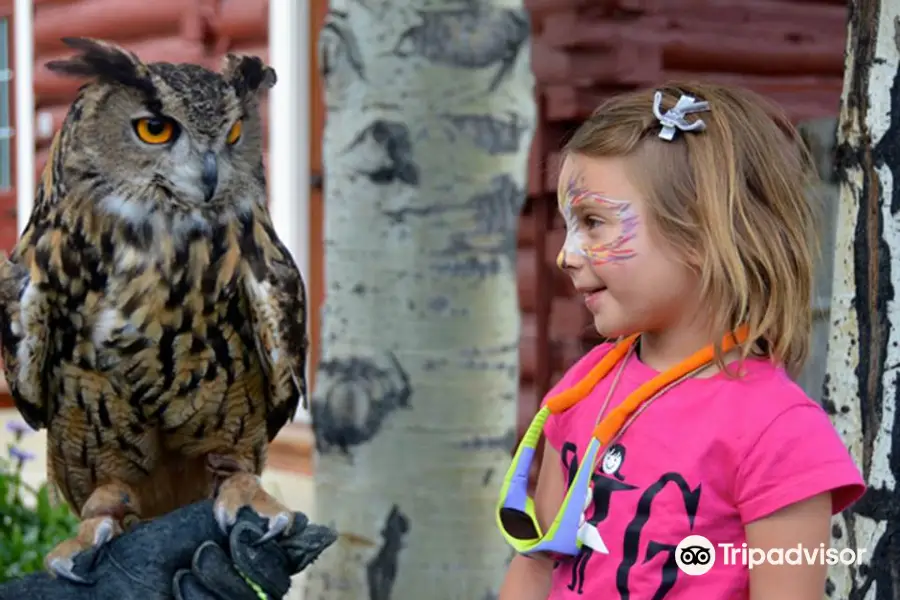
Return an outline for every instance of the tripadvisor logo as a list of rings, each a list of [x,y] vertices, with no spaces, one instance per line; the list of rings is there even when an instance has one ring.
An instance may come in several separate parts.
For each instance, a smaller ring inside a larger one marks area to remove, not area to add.
[[[685,538],[677,545],[675,553],[676,563],[681,571],[690,576],[702,575],[710,571],[716,562],[718,553],[723,565],[739,565],[751,569],[762,564],[783,565],[817,564],[822,565],[860,565],[866,549],[861,550],[826,548],[823,543],[816,547],[807,548],[800,545],[785,549],[776,548],[767,551],[748,547],[745,543],[740,546],[729,543],[720,543],[717,548],[704,536],[692,535]]]

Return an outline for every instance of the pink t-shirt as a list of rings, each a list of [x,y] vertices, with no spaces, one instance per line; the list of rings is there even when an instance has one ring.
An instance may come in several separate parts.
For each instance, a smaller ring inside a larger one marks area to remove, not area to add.
[[[834,514],[856,501],[865,490],[861,475],[824,410],[791,381],[783,370],[764,360],[755,359],[745,362],[746,376],[738,381],[722,375],[687,379],[656,399],[627,429],[595,469],[593,503],[585,515],[602,539],[608,554],[584,547],[579,556],[559,562],[553,573],[550,600],[576,599],[748,599],[748,570],[741,565],[723,564],[718,543],[733,543],[738,547],[746,541],[743,526],[795,502],[832,489]],[[561,456],[563,475],[570,483],[582,457],[618,365],[585,399],[564,413],[549,417],[545,430],[547,441]],[[716,545],[717,558],[711,572],[692,577],[680,571],[675,560],[675,546],[688,535],[702,535]],[[624,400],[628,393],[658,373],[631,355],[607,411]],[[547,397],[566,389],[582,378],[612,346],[606,343],[595,348],[571,368]]]

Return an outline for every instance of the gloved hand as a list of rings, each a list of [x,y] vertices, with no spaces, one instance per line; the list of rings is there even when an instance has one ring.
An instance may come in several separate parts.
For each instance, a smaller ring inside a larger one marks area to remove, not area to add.
[[[237,571],[228,561],[229,553],[234,552],[237,567],[260,588],[278,600],[287,592],[290,577],[312,562],[336,537],[332,530],[309,524],[304,514],[298,512],[291,537],[282,536],[259,546],[253,546],[261,520],[251,511],[244,509],[228,537],[221,531],[214,517],[211,499],[183,508],[138,526],[101,547],[76,556],[73,572],[87,582],[81,583],[55,578],[46,573],[38,573],[0,585],[0,600],[173,600],[178,593],[183,600],[231,598],[267,598],[259,595],[241,596],[252,588],[245,582],[231,579]]]
[[[202,544],[195,554],[190,569],[181,570],[175,575],[174,587],[176,600],[279,600],[287,594],[291,584],[291,576],[302,571],[336,540],[336,534],[329,528],[309,523],[305,515],[297,512],[291,534],[257,544],[266,531],[266,522],[248,508],[239,513],[237,522],[230,532],[227,548],[211,541]]]

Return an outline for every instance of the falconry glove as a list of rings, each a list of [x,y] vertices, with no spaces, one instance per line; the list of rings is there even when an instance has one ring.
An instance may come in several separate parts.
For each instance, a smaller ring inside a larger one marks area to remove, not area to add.
[[[176,600],[279,600],[288,594],[292,576],[301,572],[336,540],[336,534],[330,528],[310,523],[304,514],[296,513],[291,533],[260,543],[267,530],[266,521],[249,509],[242,509],[237,522],[230,533],[227,545],[208,542],[202,544],[195,554],[190,568],[178,572],[175,577],[174,588]]]
[[[0,585],[0,600],[198,600],[227,598],[237,600],[280,599],[288,592],[291,577],[313,562],[337,537],[331,529],[308,523],[307,516],[295,512],[295,523],[289,534],[257,544],[266,530],[265,521],[248,509],[243,510],[228,536],[224,534],[214,516],[212,500],[207,500],[190,505],[148,522],[144,522],[106,544],[75,556],[72,574],[80,580],[55,577],[45,572],[36,573]]]

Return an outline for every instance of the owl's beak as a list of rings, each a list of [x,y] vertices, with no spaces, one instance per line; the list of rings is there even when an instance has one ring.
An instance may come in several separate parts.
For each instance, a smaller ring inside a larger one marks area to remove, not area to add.
[[[205,189],[205,200],[208,201],[214,196],[217,186],[218,180],[218,171],[217,158],[214,152],[208,150],[203,156],[202,176],[201,176],[203,185]]]

